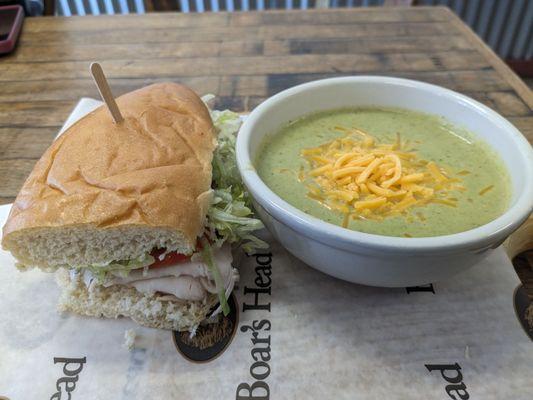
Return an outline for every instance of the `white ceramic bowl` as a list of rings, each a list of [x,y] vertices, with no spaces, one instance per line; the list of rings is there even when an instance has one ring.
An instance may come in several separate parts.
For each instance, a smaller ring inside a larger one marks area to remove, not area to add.
[[[495,112],[476,101],[458,93],[436,86],[412,80],[374,76],[356,76],[315,81],[288,89],[268,99],[251,112],[241,128],[237,141],[237,162],[245,184],[253,198],[256,209],[266,226],[276,238],[289,252],[309,265],[325,273],[345,280],[368,285],[393,287],[419,285],[442,280],[470,267],[486,256],[525,221],[533,209],[533,151],[529,143],[512,124]],[[501,156],[511,176],[513,193],[510,205],[503,215],[487,224],[471,230],[451,235],[422,238],[389,237],[352,231],[317,219],[290,205],[269,189],[255,171],[254,162],[265,135],[275,133],[280,126],[291,120],[316,111],[356,106],[380,106],[405,108],[443,116],[454,124],[467,128],[488,143]]]

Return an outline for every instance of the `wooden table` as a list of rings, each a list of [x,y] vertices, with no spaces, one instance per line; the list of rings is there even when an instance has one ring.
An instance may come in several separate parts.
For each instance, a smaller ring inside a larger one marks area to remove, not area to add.
[[[89,74],[89,61],[101,61],[116,96],[156,81],[173,80],[183,82],[202,94],[210,92],[219,96],[217,106],[242,111],[249,110],[274,93],[300,83],[326,77],[357,74],[379,74],[411,78],[438,84],[466,94],[488,105],[507,117],[533,142],[533,97],[526,85],[447,8],[376,8],[234,13],[173,14],[83,17],[42,17],[26,19],[16,53],[0,59],[0,204],[12,202],[25,178],[51,141],[79,98],[83,96],[99,97]]]

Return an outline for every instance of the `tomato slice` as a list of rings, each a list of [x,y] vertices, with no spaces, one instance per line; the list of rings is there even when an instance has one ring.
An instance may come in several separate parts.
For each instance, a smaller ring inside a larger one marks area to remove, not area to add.
[[[180,254],[174,251],[166,254],[162,260],[159,259],[159,256],[164,253],[164,249],[156,249],[151,252],[151,255],[155,258],[155,262],[148,267],[151,268],[157,268],[172,265],[186,261],[190,260],[190,256],[184,255],[185,254]]]

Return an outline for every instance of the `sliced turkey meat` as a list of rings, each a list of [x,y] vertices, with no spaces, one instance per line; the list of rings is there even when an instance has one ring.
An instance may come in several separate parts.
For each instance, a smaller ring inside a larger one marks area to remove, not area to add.
[[[174,296],[179,299],[189,301],[199,301],[205,299],[208,293],[216,293],[216,285],[207,265],[203,261],[201,257],[194,257],[190,260],[181,262],[173,265],[150,269],[139,269],[131,271],[127,277],[108,277],[103,284],[106,288],[113,285],[123,285],[135,287],[140,292],[150,294],[157,292]],[[229,245],[224,245],[219,249],[213,249],[213,257],[221,276],[227,296],[233,290],[234,284],[238,277],[238,273],[231,265],[232,260],[231,249]],[[90,289],[92,285],[96,284],[96,280],[89,271],[84,271],[83,278],[86,286]]]

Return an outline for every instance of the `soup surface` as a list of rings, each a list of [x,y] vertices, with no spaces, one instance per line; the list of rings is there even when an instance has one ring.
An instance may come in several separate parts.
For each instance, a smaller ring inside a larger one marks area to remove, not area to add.
[[[357,231],[389,236],[420,237],[450,234],[468,230],[482,225],[501,215],[507,207],[511,194],[510,181],[505,166],[493,150],[469,132],[452,125],[440,117],[402,109],[388,108],[359,108],[326,111],[306,116],[292,122],[266,138],[260,150],[255,164],[260,177],[276,194],[295,207],[322,220]],[[394,166],[395,160],[401,160],[403,165]],[[369,172],[376,161],[378,166]],[[396,175],[403,167],[403,175]],[[416,183],[406,183],[412,179]]]

